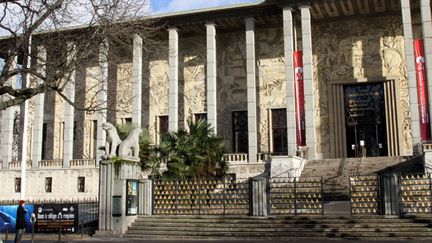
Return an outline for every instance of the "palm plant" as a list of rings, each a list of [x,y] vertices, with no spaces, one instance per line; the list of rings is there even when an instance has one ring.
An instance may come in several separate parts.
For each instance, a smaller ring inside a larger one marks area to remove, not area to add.
[[[154,168],[158,168],[162,162],[166,162],[167,166],[167,170],[161,175],[157,171],[152,169],[152,175],[156,177],[161,176],[165,178],[181,180],[193,178],[219,177],[224,176],[227,170],[227,165],[224,159],[224,147],[223,138],[219,137],[215,135],[212,128],[205,121],[201,120],[195,123],[188,120],[189,131],[184,130],[180,130],[176,132],[171,132],[164,135],[159,146],[153,149],[153,157],[148,160],[149,167]]]

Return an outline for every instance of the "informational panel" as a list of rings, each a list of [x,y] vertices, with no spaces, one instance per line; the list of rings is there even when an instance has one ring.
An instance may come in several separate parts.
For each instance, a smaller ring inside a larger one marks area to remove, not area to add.
[[[138,180],[127,180],[126,191],[126,215],[136,215],[138,212]]]
[[[8,232],[15,232],[16,228],[16,217],[18,205],[1,205],[0,208],[0,232],[6,232],[6,229],[8,229]],[[25,216],[26,221],[27,225],[26,232],[31,232],[32,228],[32,225],[30,219],[32,213],[33,213],[34,209],[34,205],[25,205],[25,207],[24,207],[27,212]]]
[[[39,205],[35,205],[36,213],[35,211],[36,217],[35,232],[58,232],[60,223],[63,232],[76,232],[78,228],[78,204],[41,204]]]

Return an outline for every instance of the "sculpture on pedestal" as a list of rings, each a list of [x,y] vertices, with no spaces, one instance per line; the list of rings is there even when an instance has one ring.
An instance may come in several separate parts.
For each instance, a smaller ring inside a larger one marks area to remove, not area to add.
[[[126,139],[119,145],[119,157],[125,159],[130,160],[134,160],[139,161],[139,138],[142,131],[142,129],[140,128],[135,128],[130,131],[130,132]]]
[[[105,155],[102,157],[105,159],[110,159],[116,156],[116,152],[117,148],[121,143],[122,142],[118,134],[116,129],[111,123],[107,122],[106,122],[102,124],[102,130],[103,128],[106,132],[105,151]]]
[[[139,139],[142,129],[140,128],[135,128],[130,131],[128,135],[124,141],[121,140],[119,136],[116,128],[109,122],[102,123],[102,127],[106,132],[105,153],[102,159],[111,159],[117,155],[120,159],[136,161],[139,161]],[[118,153],[116,152],[118,147]]]

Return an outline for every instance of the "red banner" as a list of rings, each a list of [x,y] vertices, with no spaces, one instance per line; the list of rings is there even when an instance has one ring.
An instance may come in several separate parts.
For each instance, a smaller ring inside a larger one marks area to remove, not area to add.
[[[304,87],[303,70],[302,51],[294,51],[294,67],[295,71],[294,78],[295,102],[296,122],[296,140],[298,146],[306,146],[305,127],[305,119],[304,96]]]
[[[419,111],[420,119],[420,127],[421,137],[422,141],[430,140],[431,134],[430,127],[429,114],[428,99],[427,82],[426,69],[424,49],[423,42],[422,40],[414,40],[415,63],[416,67],[417,88],[418,94]]]

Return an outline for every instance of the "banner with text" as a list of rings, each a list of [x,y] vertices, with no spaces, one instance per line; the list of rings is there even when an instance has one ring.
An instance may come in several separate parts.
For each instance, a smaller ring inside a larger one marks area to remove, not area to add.
[[[422,141],[426,141],[431,139],[430,123],[429,118],[428,96],[427,85],[427,80],[425,58],[423,40],[414,40],[414,46],[416,69],[417,87],[419,108],[420,122],[420,127],[421,137]]]
[[[295,101],[296,123],[296,140],[298,146],[306,146],[305,125],[305,112],[304,103],[305,105],[304,96],[304,85],[303,70],[302,51],[294,51],[294,64],[295,74],[294,79]]]

